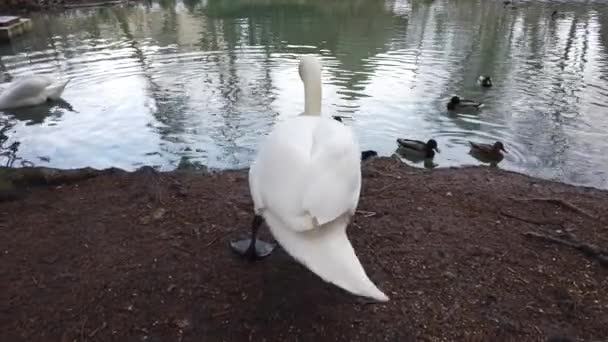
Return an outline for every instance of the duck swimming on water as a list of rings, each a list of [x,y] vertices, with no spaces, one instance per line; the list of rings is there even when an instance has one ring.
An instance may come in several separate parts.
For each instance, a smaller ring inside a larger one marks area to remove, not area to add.
[[[492,79],[490,78],[492,77],[480,75],[478,79],[477,83],[483,87],[492,87]]]
[[[437,142],[433,139],[428,140],[426,143],[422,141],[416,140],[407,139],[399,138],[397,141],[399,147],[398,148],[400,152],[405,152],[405,154],[414,155],[420,158],[434,158],[435,152],[440,153]]]
[[[303,113],[278,124],[261,144],[249,172],[249,186],[254,205],[254,217],[251,228],[251,238],[230,243],[232,249],[240,255],[253,259],[269,256],[275,246],[257,239],[257,232],[262,223],[266,222],[273,236],[286,252],[324,280],[357,295],[371,298],[381,302],[389,299],[368,277],[356,255],[346,233],[346,228],[356,211],[361,189],[361,152],[351,128],[328,116],[321,116],[321,68],[318,59],[312,56],[305,56],[300,59],[299,74],[304,84],[305,104]]]
[[[508,153],[505,149],[503,143],[499,141],[497,141],[493,144],[474,143],[469,141],[471,147],[470,152],[473,156],[482,161],[497,162],[501,162],[504,156],[501,151]]]
[[[483,105],[482,103],[476,102],[471,100],[463,99],[457,96],[453,96],[450,101],[447,105],[447,109],[449,110],[470,109],[479,109],[484,106]]]

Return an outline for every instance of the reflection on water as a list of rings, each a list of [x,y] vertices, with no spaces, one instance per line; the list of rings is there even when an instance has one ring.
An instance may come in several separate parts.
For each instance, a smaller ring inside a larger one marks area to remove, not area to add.
[[[608,188],[608,129],[608,5],[598,2],[524,2],[515,9],[503,7],[502,1],[470,0],[364,0],[342,1],[306,0],[158,0],[128,7],[73,10],[60,14],[34,16],[34,33],[0,49],[0,71],[5,81],[31,73],[48,73],[74,78],[63,95],[67,102],[1,113],[1,132],[2,162],[20,166],[23,162],[62,168],[88,166],[133,169],[145,164],[172,170],[184,159],[220,168],[247,167],[259,140],[278,121],[303,111],[303,92],[296,68],[298,54],[317,54],[323,59],[324,113],[352,117],[344,121],[356,129],[363,149],[375,149],[382,155],[394,154],[398,137],[438,141],[441,151],[433,160],[439,167],[480,163],[468,154],[469,140],[479,142],[503,141],[509,151],[500,167],[577,184]],[[455,114],[446,111],[446,102],[455,94],[485,103],[480,112]],[[475,81],[479,75],[491,75],[495,86],[483,89]]]

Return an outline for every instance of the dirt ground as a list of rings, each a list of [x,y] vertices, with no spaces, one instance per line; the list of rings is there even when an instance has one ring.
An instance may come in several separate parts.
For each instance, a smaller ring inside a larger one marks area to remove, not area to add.
[[[279,249],[266,259],[252,263],[238,258],[228,247],[229,241],[246,234],[252,216],[246,171],[230,171],[205,175],[179,172],[157,173],[148,168],[133,173],[115,172],[70,184],[32,188],[20,199],[0,203],[0,341],[607,341],[608,337],[608,266],[598,246],[608,249],[608,191],[569,186],[486,167],[426,170],[412,168],[385,157],[365,163],[360,211],[347,231],[371,279],[392,298],[388,303],[372,304],[325,283]],[[559,241],[554,243],[529,234],[540,234]]]

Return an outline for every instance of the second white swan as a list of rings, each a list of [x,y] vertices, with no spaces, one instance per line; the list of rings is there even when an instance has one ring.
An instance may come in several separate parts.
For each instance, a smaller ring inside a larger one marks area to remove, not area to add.
[[[0,95],[0,109],[9,109],[39,105],[51,100],[55,101],[60,99],[69,80],[65,81],[58,81],[51,77],[46,75],[37,75],[22,78],[2,87],[3,89]]]

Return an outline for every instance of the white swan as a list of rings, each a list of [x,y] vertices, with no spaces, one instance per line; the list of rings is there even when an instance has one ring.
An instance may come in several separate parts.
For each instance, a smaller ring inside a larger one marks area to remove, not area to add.
[[[59,82],[47,75],[37,75],[22,78],[3,86],[2,92],[0,95],[0,109],[6,109],[39,105],[49,100],[59,100],[65,88],[69,81]]]
[[[274,246],[256,239],[257,231],[264,218],[274,237],[288,253],[324,280],[334,284],[354,294],[386,302],[389,298],[371,282],[359,261],[346,234],[346,228],[358,205],[361,186],[361,153],[351,129],[332,118],[321,116],[321,68],[317,58],[310,56],[300,58],[299,71],[305,90],[305,109],[303,113],[277,125],[258,150],[258,154],[249,171],[249,183],[255,211],[251,238],[231,243],[232,248],[241,255],[257,258],[269,255]]]

